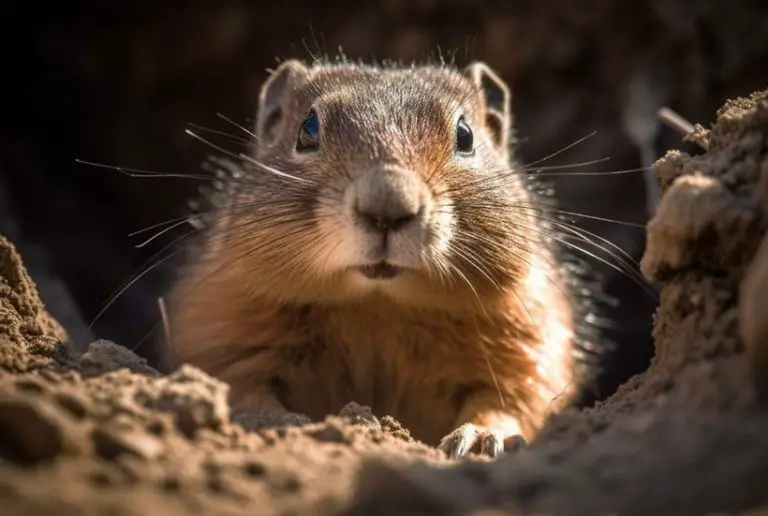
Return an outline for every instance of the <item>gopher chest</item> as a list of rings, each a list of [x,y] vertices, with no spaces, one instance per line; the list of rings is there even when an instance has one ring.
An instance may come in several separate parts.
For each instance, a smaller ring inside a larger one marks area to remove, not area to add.
[[[425,322],[391,321],[384,327],[353,326],[329,324],[313,335],[301,364],[296,363],[287,371],[281,401],[292,411],[304,413],[316,420],[337,412],[350,401],[369,406],[377,416],[390,415],[406,426],[415,438],[433,445],[454,428],[465,397],[476,388],[481,388],[492,381],[482,354],[476,352],[478,342],[470,342],[472,337],[444,326],[436,327]]]

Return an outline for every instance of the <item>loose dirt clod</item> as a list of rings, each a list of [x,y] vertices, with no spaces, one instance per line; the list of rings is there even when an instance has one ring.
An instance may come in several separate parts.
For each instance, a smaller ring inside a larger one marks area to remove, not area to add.
[[[641,265],[644,275],[660,287],[661,303],[655,319],[656,356],[649,370],[629,381],[613,396],[593,409],[554,416],[530,449],[494,462],[469,459],[453,465],[432,449],[414,441],[396,420],[351,403],[338,415],[313,423],[298,415],[278,421],[259,414],[230,414],[227,386],[189,365],[163,376],[125,348],[99,340],[81,357],[67,349],[65,332],[46,313],[15,249],[0,236],[0,497],[4,513],[16,515],[111,515],[398,514],[606,514],[727,514],[768,506],[768,411],[756,403],[756,385],[764,394],[768,375],[768,336],[765,316],[768,296],[768,91],[726,103],[708,134],[709,150],[697,158],[673,151],[655,165],[664,197],[648,229],[648,246]]]

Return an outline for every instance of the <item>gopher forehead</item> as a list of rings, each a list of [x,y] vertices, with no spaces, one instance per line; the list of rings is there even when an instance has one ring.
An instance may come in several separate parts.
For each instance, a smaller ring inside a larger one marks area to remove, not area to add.
[[[447,67],[426,66],[402,68],[382,68],[373,66],[355,65],[318,66],[312,68],[308,77],[310,84],[320,91],[331,90],[344,86],[350,86],[361,91],[381,89],[383,87],[406,91],[419,92],[439,91],[450,96],[464,96],[471,95],[476,92],[474,85],[465,77],[457,71]]]
[[[428,66],[408,68],[381,68],[370,66],[336,65],[313,68],[302,88],[305,94],[314,101],[319,101],[329,106],[342,106],[347,109],[366,109],[372,113],[378,111],[389,114],[410,112],[425,115],[431,114],[442,117],[461,109],[471,111],[476,108],[480,92],[467,78],[452,69]]]
[[[395,154],[410,161],[426,161],[433,165],[445,160],[452,151],[456,120],[462,114],[469,120],[477,120],[480,92],[467,78],[452,69],[427,66],[395,69],[350,65],[323,66],[311,69],[305,82],[299,86],[298,96],[302,98],[303,112],[312,107],[320,111],[327,140],[341,145],[334,145],[337,151],[366,148],[374,158],[381,158],[386,154]]]

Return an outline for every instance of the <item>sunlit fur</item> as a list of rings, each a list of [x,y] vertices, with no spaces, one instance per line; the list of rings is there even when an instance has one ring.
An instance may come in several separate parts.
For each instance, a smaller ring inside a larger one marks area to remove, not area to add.
[[[262,90],[258,134],[250,159],[242,163],[247,173],[207,234],[205,247],[186,268],[175,290],[173,321],[174,354],[179,361],[191,363],[230,383],[234,405],[250,410],[293,411],[319,419],[352,401],[368,405],[379,415],[389,414],[400,420],[418,439],[433,444],[465,422],[532,439],[549,411],[568,401],[576,385],[573,379],[574,314],[561,269],[546,238],[540,205],[514,160],[508,139],[496,145],[482,88],[466,71],[443,66],[389,67],[320,63],[307,67],[292,61],[282,65]],[[387,167],[409,179],[400,188],[414,188],[424,209],[416,221],[391,236],[384,256],[379,238],[359,226],[352,209],[360,188]],[[313,108],[320,118],[320,146],[314,153],[295,151],[301,123]],[[406,270],[394,279],[366,279],[356,268],[384,259]],[[474,134],[474,156],[455,152],[456,122],[463,115]],[[264,118],[269,109],[275,109],[275,119]]]

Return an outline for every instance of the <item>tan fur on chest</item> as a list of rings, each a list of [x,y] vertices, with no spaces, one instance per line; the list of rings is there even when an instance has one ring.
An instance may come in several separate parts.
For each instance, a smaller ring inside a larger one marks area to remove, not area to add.
[[[322,309],[312,316],[313,337],[323,344],[323,352],[312,366],[319,369],[319,374],[309,374],[297,369],[293,384],[302,385],[302,375],[310,378],[311,385],[296,389],[289,402],[311,412],[314,404],[310,393],[328,389],[327,405],[320,408],[321,412],[334,413],[351,399],[371,406],[376,413],[393,415],[402,421],[418,438],[434,443],[457,425],[457,416],[466,397],[479,390],[496,390],[493,371],[498,368],[502,384],[499,388],[507,391],[505,399],[515,395],[516,388],[530,372],[531,363],[520,345],[514,345],[507,339],[511,337],[521,344],[525,335],[503,335],[491,321],[459,319],[444,313],[427,312],[392,306],[383,298],[364,306],[348,309]]]
[[[523,310],[514,294],[510,294],[506,311],[497,306],[490,314],[468,316],[403,307],[382,296],[357,305],[277,306],[254,299],[223,281],[208,281],[194,286],[195,295],[183,297],[177,320],[179,330],[175,335],[177,359],[195,365],[230,383],[233,402],[242,409],[270,410],[262,393],[265,386],[286,409],[318,419],[337,412],[351,400],[370,407],[377,415],[391,415],[402,422],[417,439],[433,444],[462,421],[462,408],[474,395],[491,409],[520,414],[521,433],[529,438],[535,434],[551,397],[568,387],[563,375],[569,371],[568,346],[558,341],[553,347],[566,351],[567,357],[549,357],[554,365],[548,372],[540,368],[545,347],[540,329],[543,304],[529,302]]]

